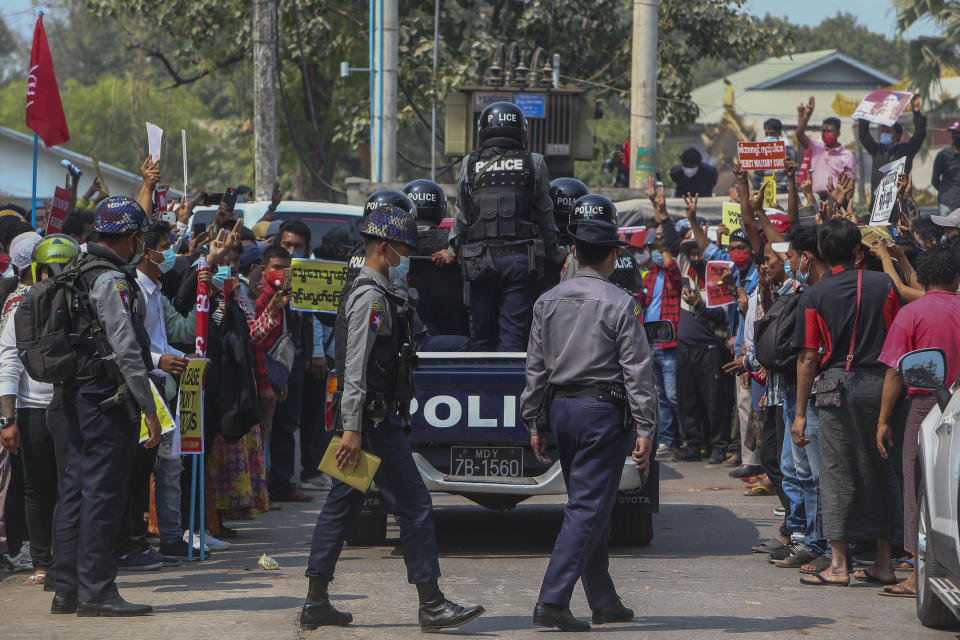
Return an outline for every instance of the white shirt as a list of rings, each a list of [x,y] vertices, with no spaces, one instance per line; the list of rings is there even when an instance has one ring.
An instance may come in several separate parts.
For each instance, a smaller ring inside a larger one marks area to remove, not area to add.
[[[183,356],[184,354],[170,345],[167,340],[167,335],[164,318],[164,309],[161,298],[161,285],[153,281],[141,271],[137,269],[137,283],[143,295],[145,301],[146,311],[144,322],[150,341],[151,356],[155,369],[151,372],[156,375],[167,376],[168,374],[159,368],[160,358],[165,355],[172,355]]]
[[[23,408],[46,409],[53,399],[53,388],[51,384],[34,381],[30,378],[17,354],[15,327],[13,316],[19,306],[19,300],[8,309],[7,319],[0,334],[0,396],[13,395],[17,396],[17,407]]]

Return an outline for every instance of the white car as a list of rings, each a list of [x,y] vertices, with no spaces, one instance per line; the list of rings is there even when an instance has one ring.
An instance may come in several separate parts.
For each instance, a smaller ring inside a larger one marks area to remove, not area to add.
[[[938,402],[926,417],[920,429],[916,466],[918,548],[916,552],[915,567],[917,586],[916,608],[919,621],[926,626],[936,628],[953,627],[960,624],[960,528],[957,523],[960,512],[958,484],[960,480],[960,387],[956,381],[945,381],[947,368],[944,352],[939,349],[923,349],[904,354],[897,366],[905,385],[932,391]]]

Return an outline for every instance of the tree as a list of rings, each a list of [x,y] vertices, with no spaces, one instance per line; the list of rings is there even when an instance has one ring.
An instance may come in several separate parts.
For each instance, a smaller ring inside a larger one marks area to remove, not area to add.
[[[919,36],[909,43],[908,60],[911,84],[926,98],[930,98],[945,69],[960,70],[960,12],[956,3],[942,0],[894,0],[894,5],[897,10],[897,28],[904,32],[918,22],[925,21],[935,24],[940,28],[941,36]]]

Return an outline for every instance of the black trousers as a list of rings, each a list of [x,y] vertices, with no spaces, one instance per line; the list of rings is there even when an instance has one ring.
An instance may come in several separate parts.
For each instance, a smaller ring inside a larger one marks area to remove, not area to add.
[[[11,557],[19,554],[22,544],[29,540],[25,511],[24,479],[22,458],[21,454],[14,455],[8,453],[10,461],[10,479],[3,510],[3,516],[7,539],[8,552]]]
[[[129,491],[116,543],[114,549],[115,555],[119,557],[132,552],[137,553],[147,550],[150,546],[147,540],[148,529],[147,522],[144,516],[149,509],[150,503],[150,478],[155,467],[157,452],[157,447],[148,449],[139,446],[133,460],[129,486]]]
[[[31,543],[30,548],[34,569],[49,570],[53,563],[53,526],[61,479],[66,460],[67,436],[65,425],[57,420],[48,423],[46,409],[32,408],[22,408],[17,411],[17,425],[20,431],[24,484],[25,515]]]
[[[730,424],[731,402],[728,390],[729,378],[721,369],[727,358],[726,351],[718,345],[705,348],[694,347],[679,343],[677,350],[677,390],[680,419],[680,433],[684,446],[697,450],[707,448],[714,452],[724,452],[730,443]]]
[[[56,591],[59,596],[84,602],[100,602],[116,596],[118,592],[115,582],[117,569],[113,548],[124,513],[133,458],[138,448],[139,422],[128,418],[123,408],[114,408],[106,412],[100,410],[99,403],[116,393],[113,385],[100,381],[81,387],[65,387],[64,392],[64,407],[67,418],[69,443],[67,467],[55,518],[56,576]]]
[[[761,465],[774,487],[781,504],[789,514],[789,501],[782,488],[782,481],[783,477],[780,467],[780,462],[785,431],[786,427],[783,420],[783,410],[781,406],[774,406],[766,409],[765,420],[761,431],[760,457]],[[780,534],[789,538],[791,533],[786,526],[786,514],[780,528]]]
[[[321,475],[317,468],[332,436],[325,428],[326,402],[326,390],[327,380],[316,377],[308,370],[304,375],[304,381],[300,427],[301,481]]]

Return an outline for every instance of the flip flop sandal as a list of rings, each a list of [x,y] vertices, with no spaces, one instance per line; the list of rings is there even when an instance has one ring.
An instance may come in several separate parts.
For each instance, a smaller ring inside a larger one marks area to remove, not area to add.
[[[895,572],[896,571],[911,572],[915,569],[913,560],[904,560],[894,567]]]
[[[802,577],[800,580],[801,584],[812,586],[836,586],[849,587],[849,580],[845,581],[834,581],[826,579],[821,574],[817,573],[812,575],[809,577]]]
[[[832,559],[829,555],[822,555],[812,562],[804,565],[800,569],[800,573],[810,575],[819,573],[827,569],[831,565]]]
[[[877,593],[881,596],[905,598],[916,598],[917,593],[901,583],[899,584],[885,586],[882,590]]]
[[[864,583],[880,585],[893,585],[897,584],[897,580],[889,581],[884,581],[873,576],[868,570],[864,569],[862,570],[858,570],[854,572],[853,577],[857,580]]]
[[[752,546],[752,551],[755,553],[759,553],[768,554],[783,548],[787,546],[788,543],[781,541],[779,538],[775,537],[765,542]]]
[[[818,557],[808,550],[804,548],[782,560],[774,563],[777,568],[799,568],[817,559]]]
[[[769,496],[774,494],[774,490],[770,488],[765,485],[757,485],[750,488],[742,494],[745,496]]]
[[[32,575],[27,578],[22,584],[27,585],[33,585],[44,584],[45,580],[46,572],[44,571],[37,571]]]

